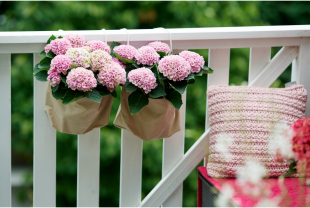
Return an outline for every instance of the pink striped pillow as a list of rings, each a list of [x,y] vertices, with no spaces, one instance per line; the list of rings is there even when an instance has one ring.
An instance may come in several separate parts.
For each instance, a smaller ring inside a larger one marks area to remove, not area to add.
[[[210,153],[207,166],[209,176],[216,178],[236,177],[236,172],[238,167],[242,166],[247,159],[254,159],[259,161],[265,166],[270,177],[276,177],[281,175],[288,170],[288,162],[280,163],[274,162],[274,155],[270,149],[274,149],[274,153],[277,148],[268,146],[268,143],[275,131],[284,137],[285,128],[277,129],[276,126],[282,123],[286,127],[301,118],[305,117],[305,112],[307,97],[306,89],[300,85],[294,85],[288,88],[268,88],[237,86],[214,86],[208,87],[208,109],[211,129],[210,134]],[[223,144],[223,140],[225,144],[223,150]]]

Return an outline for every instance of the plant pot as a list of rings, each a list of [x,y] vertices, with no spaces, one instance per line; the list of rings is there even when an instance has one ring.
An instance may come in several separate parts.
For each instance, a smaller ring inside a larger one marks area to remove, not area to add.
[[[129,131],[138,137],[146,141],[154,140],[158,139],[167,138],[180,130],[180,118],[179,111],[175,109],[169,104],[167,100],[163,99],[149,99],[149,104],[136,114],[131,115],[128,104],[128,96],[131,94],[127,92],[125,88],[122,88],[121,97],[121,103],[119,108],[117,114],[114,125],[120,128],[125,129]]]
[[[53,127],[57,130],[64,133],[73,134],[84,134],[90,131],[95,128],[99,128],[107,125],[109,121],[110,113],[113,101],[113,97],[111,95],[103,97],[102,98],[100,103],[97,103],[86,98],[82,98],[67,105],[63,105],[61,100],[56,100],[53,96],[49,85],[46,92],[45,106],[45,110],[50,120]]]

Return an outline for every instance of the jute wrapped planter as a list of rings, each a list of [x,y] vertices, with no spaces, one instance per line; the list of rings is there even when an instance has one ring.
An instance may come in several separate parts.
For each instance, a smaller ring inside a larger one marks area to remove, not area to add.
[[[180,130],[180,118],[179,111],[174,109],[165,99],[149,99],[149,104],[136,114],[131,115],[128,104],[128,96],[131,94],[127,92],[125,88],[123,88],[121,94],[121,104],[118,110],[114,125],[120,128],[125,129],[129,131],[138,137],[146,141],[165,138],[169,137]]]
[[[73,134],[84,134],[90,131],[95,128],[99,128],[107,125],[109,121],[110,114],[111,108],[113,101],[113,97],[110,95],[102,98],[100,103],[97,103],[86,98],[82,98],[67,105],[63,105],[61,100],[57,100],[53,97],[50,86],[48,86],[46,94],[45,105],[45,110],[50,120],[53,127],[59,131],[64,133]]]

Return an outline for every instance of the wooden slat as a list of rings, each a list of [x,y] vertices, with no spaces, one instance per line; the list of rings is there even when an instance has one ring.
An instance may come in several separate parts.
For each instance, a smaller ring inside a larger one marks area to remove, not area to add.
[[[122,130],[121,143],[121,162],[120,185],[120,198],[119,203],[120,201],[119,207],[134,207],[139,205],[141,201],[141,190],[142,168],[142,154],[143,140],[142,140],[126,130]]]
[[[186,101],[186,91],[182,94],[182,98],[183,104],[180,109],[180,118],[181,130],[170,137],[163,140],[163,154],[162,173],[162,177],[165,177],[169,172],[177,163],[183,157],[184,153],[184,149],[185,127],[185,123]],[[172,194],[162,205],[162,207],[182,207],[183,185],[182,183]]]
[[[34,158],[33,185],[33,206],[38,207],[56,207],[56,130],[52,127],[50,122],[44,110],[45,96],[46,90],[49,84],[48,82],[43,82],[37,81],[34,77],[34,129],[33,133],[34,137],[34,153],[33,160]],[[43,58],[38,56],[38,54],[34,54],[34,65],[39,62]]]
[[[0,92],[1,96],[0,109],[0,167],[0,207],[7,207],[11,206],[11,54],[0,54]]]
[[[269,87],[281,74],[292,62],[297,56],[298,52],[298,47],[293,46],[289,46],[287,47],[283,47],[273,58],[269,63],[249,84],[249,86],[254,86]]]
[[[183,182],[186,178],[191,172],[199,163],[208,152],[208,147],[207,147],[209,139],[209,128],[195,143],[186,153],[182,158],[168,174],[163,178],[144,199],[138,206],[145,207],[157,207],[161,205]]]
[[[83,135],[78,135],[78,161],[77,184],[77,207],[99,207],[99,190],[100,156],[100,128],[97,128]]]
[[[271,55],[271,47],[255,47],[250,49],[250,55],[249,72],[248,83],[249,83],[263,70],[265,66],[269,63]]]
[[[292,65],[292,78],[291,76],[292,81],[296,81],[299,85],[300,84],[304,85],[307,90],[307,91],[309,95],[310,89],[310,80],[309,82],[310,74],[310,56],[309,58],[310,52],[310,38],[302,38],[301,40],[301,44],[298,50],[298,56]],[[306,117],[310,117],[310,98],[308,97],[306,105]]]

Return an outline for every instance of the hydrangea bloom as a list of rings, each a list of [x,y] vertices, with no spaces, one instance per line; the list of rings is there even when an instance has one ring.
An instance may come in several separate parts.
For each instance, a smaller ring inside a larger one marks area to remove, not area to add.
[[[111,62],[111,63],[104,66],[100,71],[98,75],[98,82],[102,84],[104,86],[106,86],[109,91],[112,92],[116,89],[117,86],[121,84],[125,84],[126,80],[126,72],[119,64],[115,62]]]
[[[90,66],[90,55],[87,50],[86,50],[82,48],[69,48],[65,55],[70,58],[72,66],[81,66],[85,68],[91,67]]]
[[[89,46],[91,49],[91,51],[95,51],[100,49],[107,52],[109,55],[111,52],[110,48],[105,42],[97,40],[93,40],[88,42],[87,41],[86,46]]]
[[[83,36],[79,35],[70,35],[72,34],[64,36],[64,38],[70,41],[72,47],[75,48],[79,48],[84,46],[85,44],[85,40]]]
[[[58,84],[59,84],[61,80],[60,75],[57,71],[57,69],[56,68],[52,68],[52,67],[48,70],[48,74],[47,81],[51,81],[50,85],[54,87]]]
[[[51,50],[51,44],[47,44],[44,49],[46,54],[47,53]]]
[[[118,63],[124,70],[126,67],[126,65],[117,58],[115,57],[111,59],[113,60],[111,61]]]
[[[139,88],[143,89],[146,94],[147,94],[153,89],[157,87],[156,79],[153,72],[150,69],[142,67],[142,68],[135,69],[129,72],[128,74],[128,78],[130,82]]]
[[[71,68],[71,61],[67,56],[63,55],[57,55],[59,56],[55,56],[52,60],[51,63],[51,67],[56,69],[58,73],[61,73],[66,74],[67,72],[67,70]]]
[[[171,53],[171,50],[168,44],[158,41],[154,41],[156,42],[152,42],[147,45],[153,48],[157,51],[169,53]]]
[[[71,70],[68,75],[66,81],[70,89],[74,90],[78,89],[78,90],[86,92],[87,91],[92,91],[93,88],[97,87],[97,81],[92,71],[86,69],[82,67],[78,67]]]
[[[203,57],[198,54],[194,52],[188,51],[183,51],[178,55],[183,58],[190,63],[191,67],[193,73],[198,73],[203,66],[204,66],[205,62]]]
[[[91,67],[93,71],[101,70],[104,66],[111,63],[112,61],[112,57],[105,51],[101,50],[97,50],[95,51],[90,53],[90,55]]]
[[[159,55],[155,50],[155,49],[149,46],[144,46],[138,49],[136,54],[135,57],[137,61],[137,64],[149,65],[150,66],[154,64],[154,63],[158,63],[159,61],[160,56]]]
[[[92,52],[91,47],[85,45],[82,47],[80,47],[88,51],[89,53]]]
[[[119,45],[114,48],[114,52],[118,53],[121,57],[129,60],[134,60],[135,58],[136,52],[137,54],[137,49],[132,46],[128,45]]]
[[[188,76],[191,72],[191,67],[189,63],[183,58],[177,55],[171,55],[163,58],[159,61],[158,70],[166,77],[171,80],[176,81],[181,81]]]
[[[72,48],[70,41],[64,38],[62,39],[58,39],[52,40],[50,44],[51,44],[51,49],[54,54],[58,55],[62,55],[66,54],[66,53],[69,48]]]

